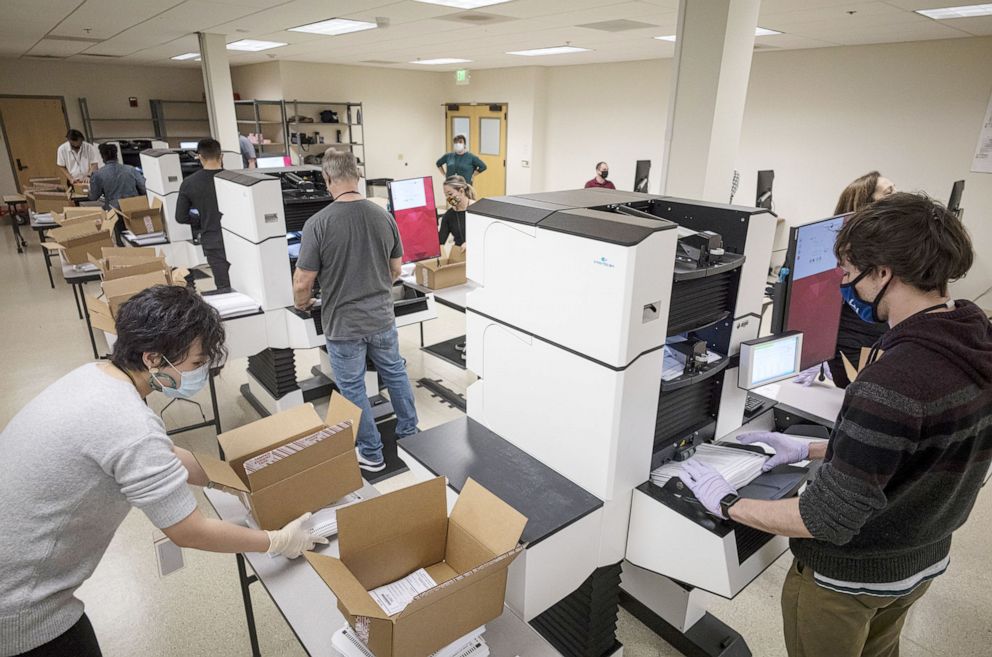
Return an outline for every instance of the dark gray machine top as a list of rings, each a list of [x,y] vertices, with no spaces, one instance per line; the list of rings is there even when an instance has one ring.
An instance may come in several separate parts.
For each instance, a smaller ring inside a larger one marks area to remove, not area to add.
[[[178,154],[179,151],[174,149],[147,149],[140,152],[140,154],[156,158],[171,154]]]
[[[470,477],[528,518],[521,541],[532,546],[602,507],[602,501],[474,420],[463,417],[399,440],[398,445],[436,475],[445,475],[454,490],[460,491]]]
[[[589,239],[633,247],[655,232],[677,228],[675,224],[662,218],[654,219],[644,219],[598,210],[592,208],[652,199],[650,195],[592,188],[514,196],[493,197],[481,200],[471,206],[472,213],[511,222],[525,224]]]
[[[253,170],[224,170],[216,174],[215,178],[220,178],[244,186],[249,186],[270,180],[274,180],[278,181],[278,178]]]

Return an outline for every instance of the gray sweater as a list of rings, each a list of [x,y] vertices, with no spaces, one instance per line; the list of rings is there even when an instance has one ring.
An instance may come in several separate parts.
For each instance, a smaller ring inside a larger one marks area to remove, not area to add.
[[[187,485],[187,472],[175,454],[160,418],[146,406],[132,385],[108,376],[95,364],[87,364],[59,379],[26,405],[0,433],[0,449],[4,462],[0,485],[0,656],[6,657],[33,649],[63,634],[83,615],[83,605],[73,593],[94,571],[114,534],[132,506],[140,508],[157,528],[175,525],[195,510],[195,500]]]

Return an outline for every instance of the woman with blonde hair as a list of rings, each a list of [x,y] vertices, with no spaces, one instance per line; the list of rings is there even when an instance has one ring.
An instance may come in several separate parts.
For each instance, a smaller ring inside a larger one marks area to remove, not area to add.
[[[454,175],[447,178],[442,186],[449,207],[442,217],[439,229],[439,240],[442,245],[448,241],[449,237],[453,237],[455,245],[460,246],[464,244],[466,239],[466,225],[465,220],[467,208],[477,200],[474,189],[462,176]]]

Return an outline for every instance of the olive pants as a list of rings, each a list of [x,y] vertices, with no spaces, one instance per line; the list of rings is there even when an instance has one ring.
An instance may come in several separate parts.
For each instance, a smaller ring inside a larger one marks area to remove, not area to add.
[[[897,597],[847,594],[824,588],[815,582],[812,569],[802,566],[795,558],[783,585],[782,602],[785,642],[789,657],[899,657],[900,634],[910,607],[926,593],[931,582],[927,581],[905,596]]]

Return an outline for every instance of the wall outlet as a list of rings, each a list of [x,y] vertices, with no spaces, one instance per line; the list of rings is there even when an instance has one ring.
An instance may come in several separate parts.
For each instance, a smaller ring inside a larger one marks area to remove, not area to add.
[[[521,166],[524,168],[529,168],[530,166],[530,161],[528,160],[521,160]]]

